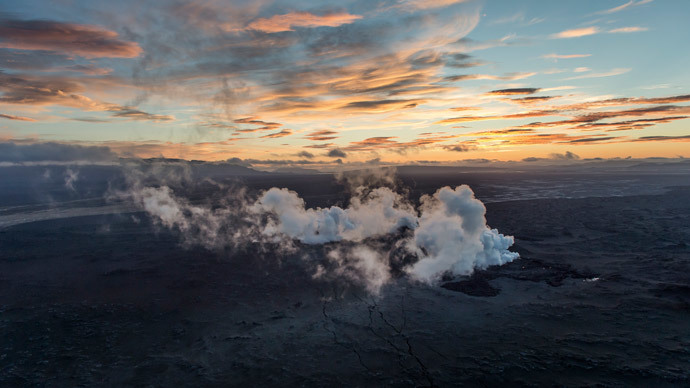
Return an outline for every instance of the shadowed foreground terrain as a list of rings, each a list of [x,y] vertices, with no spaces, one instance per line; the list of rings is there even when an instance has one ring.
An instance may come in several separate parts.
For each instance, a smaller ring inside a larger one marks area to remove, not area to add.
[[[311,261],[318,261],[324,247],[300,246],[298,251],[280,256],[248,247],[234,252],[181,247],[177,234],[153,226],[143,213],[98,214],[9,225],[0,231],[0,376],[0,386],[226,386],[230,385],[479,386],[563,385],[568,386],[682,386],[690,384],[690,205],[690,187],[670,187],[651,194],[608,197],[526,199],[486,203],[488,224],[515,238],[519,260],[466,277],[446,279],[442,287],[416,284],[403,277],[396,278],[375,297],[348,283],[313,279]],[[312,203],[333,202],[313,192]],[[432,186],[461,183],[438,178]],[[424,191],[422,177],[416,189]],[[490,190],[479,186],[478,195]],[[548,178],[540,185],[548,189]]]

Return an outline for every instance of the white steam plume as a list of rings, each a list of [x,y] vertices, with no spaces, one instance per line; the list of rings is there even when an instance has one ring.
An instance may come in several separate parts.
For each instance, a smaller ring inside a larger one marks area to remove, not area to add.
[[[185,243],[202,245],[210,249],[241,246],[252,243],[261,245],[270,244],[272,250],[295,250],[294,240],[310,245],[343,242],[330,248],[317,268],[315,277],[327,279],[337,277],[362,285],[371,293],[377,293],[392,277],[389,253],[377,242],[379,238],[394,239],[416,258],[415,262],[406,264],[405,273],[413,279],[428,283],[436,282],[443,274],[469,275],[476,269],[510,262],[520,256],[508,250],[514,239],[488,227],[485,218],[486,209],[468,186],[443,187],[430,196],[425,194],[420,200],[421,204],[417,209],[401,195],[387,187],[370,188],[363,186],[351,188],[352,196],[348,207],[308,208],[296,192],[276,187],[264,191],[255,199],[250,199],[244,190],[226,190],[217,203],[195,204],[177,194],[167,185],[152,186],[143,184],[162,172],[151,168],[147,173],[137,172],[128,177],[129,189],[117,196],[132,201],[149,214],[156,224],[180,231]],[[359,183],[367,180],[394,185],[394,179],[388,173],[369,174],[369,178],[350,177],[346,183]],[[189,182],[188,172],[183,171],[181,176],[165,170],[165,182]],[[406,228],[412,232],[401,233]]]
[[[392,233],[404,226],[410,228],[416,227],[416,215],[412,206],[404,202],[399,195],[386,188],[376,188],[362,198],[358,197],[351,198],[351,204],[346,209],[336,206],[326,208],[306,209],[304,201],[296,192],[285,189],[271,188],[262,195],[250,208],[254,214],[268,213],[277,215],[277,219],[269,221],[263,228],[263,235],[270,236],[282,234],[307,244],[321,244],[340,240],[359,241],[368,238]]]
[[[406,271],[416,279],[431,283],[448,270],[455,275],[470,275],[476,267],[482,269],[492,265],[500,265],[514,260],[520,256],[516,253],[507,250],[513,243],[513,237],[500,234],[496,229],[490,229],[486,224],[485,214],[486,210],[482,202],[475,198],[471,189],[466,184],[453,189],[444,186],[431,196],[426,195],[421,198],[421,215],[419,219],[419,227],[415,230],[413,238],[408,244],[408,248],[419,256],[420,260]]]
[[[396,167],[381,167],[352,171],[343,171],[337,172],[334,176],[334,178],[352,193],[360,193],[368,188],[385,187],[394,188],[397,186],[396,175]]]
[[[76,191],[74,184],[78,181],[79,177],[79,170],[75,171],[70,168],[67,168],[64,174],[65,176],[65,180],[64,187],[72,191]]]
[[[127,187],[125,191],[111,190],[110,199],[122,199],[132,202],[147,213],[152,219],[154,223],[180,232],[186,245],[200,245],[210,249],[220,249],[226,247],[235,247],[256,241],[259,237],[255,227],[260,221],[254,219],[255,215],[247,213],[245,205],[248,201],[244,188],[232,189],[219,185],[224,192],[218,204],[193,204],[187,199],[174,193],[169,185],[179,187],[192,182],[192,175],[188,166],[181,164],[154,164],[145,169],[125,169],[125,178]]]
[[[169,187],[164,186],[159,188],[147,187],[132,192],[132,199],[146,211],[157,222],[170,229],[178,229],[185,238],[187,243],[199,243],[205,246],[214,248],[226,245],[229,236],[221,234],[224,225],[232,216],[227,209],[221,208],[213,210],[207,207],[197,206],[192,205],[186,200],[175,196]]]
[[[390,282],[391,276],[389,264],[385,256],[375,249],[364,245],[359,245],[352,247],[339,247],[331,250],[325,255],[331,268],[327,269],[323,264],[318,264],[313,278],[330,280],[335,279],[346,279],[355,284],[363,286],[366,290],[372,294],[378,294],[383,286]]]

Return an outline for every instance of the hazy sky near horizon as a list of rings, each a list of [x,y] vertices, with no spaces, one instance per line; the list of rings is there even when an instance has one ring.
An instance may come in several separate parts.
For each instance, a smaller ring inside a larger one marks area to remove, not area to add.
[[[3,2],[0,8],[0,141],[26,144],[51,141],[83,145],[107,146],[119,155],[214,160],[232,158],[319,163],[362,162],[373,159],[392,162],[427,161],[448,162],[476,158],[514,160],[570,151],[584,157],[690,157],[690,101],[689,0],[513,1],[433,0],[249,1],[141,1],[24,0]]]

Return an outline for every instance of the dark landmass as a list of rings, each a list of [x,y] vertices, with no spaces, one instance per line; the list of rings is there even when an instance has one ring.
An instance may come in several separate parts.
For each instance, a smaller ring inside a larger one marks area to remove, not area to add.
[[[346,281],[313,279],[314,266],[322,260],[325,247],[300,245],[297,252],[282,254],[249,246],[237,251],[182,247],[178,234],[155,226],[137,209],[110,209],[102,194],[112,182],[94,177],[118,173],[105,167],[81,167],[75,191],[66,190],[63,171],[55,167],[50,179],[41,180],[46,167],[36,167],[32,173],[5,170],[0,189],[0,386],[405,386],[690,386],[690,189],[687,175],[632,172],[628,174],[478,173],[451,171],[436,175],[404,173],[399,177],[415,198],[445,185],[469,184],[486,203],[488,225],[514,237],[521,259],[429,287],[398,275],[376,298]],[[346,203],[348,197],[330,175],[262,174],[241,177],[217,175],[218,182],[247,184],[252,191],[275,186],[296,189],[311,207]],[[199,185],[185,189],[196,202],[214,195],[215,185]],[[80,216],[76,209],[108,210]]]
[[[578,271],[569,264],[565,263],[548,263],[535,259],[531,259],[523,254],[521,258],[501,266],[494,266],[484,270],[477,270],[467,279],[459,281],[442,283],[441,287],[473,296],[496,296],[501,291],[491,286],[489,281],[503,277],[521,281],[544,282],[550,286],[555,287],[561,286],[566,279],[582,279],[590,281],[597,281],[601,278],[589,270]]]
[[[320,171],[315,169],[304,168],[298,167],[281,167],[283,168],[278,168],[272,171],[272,173],[277,174],[275,173],[297,174],[324,174]]]
[[[473,276],[469,279],[455,282],[448,282],[441,285],[441,287],[449,290],[461,292],[467,295],[473,296],[490,297],[497,296],[500,292],[500,290],[490,285],[486,278],[479,276]]]

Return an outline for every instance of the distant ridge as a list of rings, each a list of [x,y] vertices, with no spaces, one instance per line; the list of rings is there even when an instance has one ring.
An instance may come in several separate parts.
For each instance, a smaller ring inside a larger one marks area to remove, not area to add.
[[[323,174],[323,172],[319,170],[315,169],[311,169],[299,167],[282,167],[271,171],[272,173],[289,174],[300,174],[304,175],[311,174]]]

